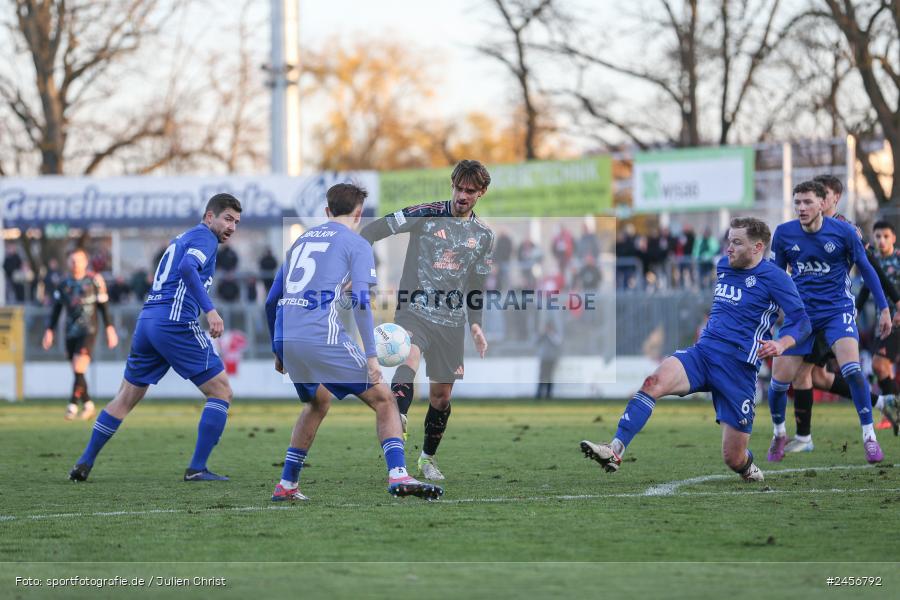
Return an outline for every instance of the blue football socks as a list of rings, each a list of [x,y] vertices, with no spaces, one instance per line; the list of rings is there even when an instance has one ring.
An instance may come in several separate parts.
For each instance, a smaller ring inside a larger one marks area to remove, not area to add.
[[[189,468],[196,471],[201,471],[207,469],[207,461],[214,447],[218,442],[226,425],[229,403],[223,400],[209,397],[202,413],[198,427],[198,437],[194,453]]]
[[[859,417],[860,424],[864,426],[873,424],[872,403],[870,393],[869,383],[863,375],[859,362],[848,362],[841,366],[841,373],[847,383],[851,393],[851,398]]]
[[[385,460],[387,464],[390,478],[406,475],[404,447],[404,441],[400,438],[387,438],[381,442]]]
[[[307,456],[307,450],[293,447],[289,447],[286,453],[282,475],[282,480],[296,485],[299,480],[300,473]]]
[[[772,421],[776,425],[783,425],[785,422],[785,417],[787,405],[787,392],[790,387],[790,382],[780,382],[773,377],[770,382],[768,393],[768,399]]]
[[[615,439],[621,442],[623,452],[633,438],[645,425],[651,416],[655,403],[655,399],[651,396],[639,390],[628,403],[622,416],[618,424]]]
[[[109,439],[114,435],[122,421],[112,416],[105,409],[100,412],[95,422],[90,439],[82,455],[77,462],[79,464],[93,465],[96,458],[100,451]]]

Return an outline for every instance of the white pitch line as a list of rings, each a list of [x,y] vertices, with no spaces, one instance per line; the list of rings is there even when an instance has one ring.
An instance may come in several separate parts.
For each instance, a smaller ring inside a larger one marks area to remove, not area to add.
[[[678,480],[650,487],[645,491],[643,495],[648,496],[667,496],[672,495],[679,487],[718,480],[726,480],[734,478],[735,474],[715,474],[713,475],[706,475],[682,480]],[[885,465],[841,465],[837,466],[796,468],[776,470],[767,470],[763,472],[766,477],[773,475],[813,471],[826,471],[849,470],[870,469]],[[895,464],[890,467],[896,467],[900,466]]]
[[[886,493],[900,493],[900,488],[831,488],[796,490],[759,490],[749,487],[744,491],[686,492],[648,495],[647,492],[627,493],[542,496],[450,499],[437,501],[436,504],[510,503],[527,502],[543,502],[625,498],[668,497],[698,497],[747,495],[751,494],[768,495]],[[66,513],[23,515],[0,515],[0,522],[27,521],[92,517],[127,516],[142,516],[159,514],[188,513],[259,512],[278,510],[293,510],[291,505],[279,506],[254,506],[202,509],[151,509],[140,511],[125,511],[82,513]],[[323,507],[348,508],[362,507],[362,504],[319,505]],[[788,469],[771,473],[786,473],[804,471],[811,469]],[[699,477],[684,482],[700,480]],[[313,500],[312,506],[317,506]]]

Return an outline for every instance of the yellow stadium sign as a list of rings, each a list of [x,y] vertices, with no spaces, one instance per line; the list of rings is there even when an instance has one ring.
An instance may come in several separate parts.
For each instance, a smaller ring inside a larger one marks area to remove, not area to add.
[[[24,338],[24,310],[20,307],[0,307],[0,363],[12,363],[16,373],[16,398],[20,400],[24,399],[24,355],[25,351]]]

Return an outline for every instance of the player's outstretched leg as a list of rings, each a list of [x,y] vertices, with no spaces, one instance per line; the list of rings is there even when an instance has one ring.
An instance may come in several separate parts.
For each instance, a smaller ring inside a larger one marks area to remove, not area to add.
[[[882,387],[882,395],[876,394],[870,390],[870,398],[873,408],[881,411],[896,436],[900,431],[900,408],[895,401],[895,385],[892,380],[887,388]],[[833,374],[823,370],[826,375],[822,378],[823,386],[816,382],[815,387],[847,399],[852,398],[849,386],[844,378],[838,373]]]
[[[596,461],[608,472],[615,472],[620,468],[623,454],[635,435],[643,429],[652,414],[657,398],[672,394],[684,395],[691,390],[690,381],[681,359],[672,356],[664,360],[652,375],[645,380],[640,390],[630,399],[618,424],[615,436],[609,443],[595,443],[584,439],[580,444],[580,448],[586,457]],[[691,362],[698,351],[694,348],[682,352],[683,359]]]
[[[91,438],[81,456],[69,473],[69,479],[73,481],[86,481],[98,454],[104,446],[115,433],[126,416],[143,397],[146,392],[147,386],[140,387],[123,380],[118,393],[112,402],[99,414],[92,430]]]
[[[586,440],[581,442],[581,448],[586,457],[596,461],[608,472],[616,472],[621,464],[621,458],[632,439],[646,424],[650,417],[655,406],[656,398],[643,391],[639,391],[629,401],[623,414],[619,421],[615,436],[612,441],[607,444],[596,444]]]
[[[198,386],[207,397],[207,401],[202,412],[198,427],[198,435],[195,450],[190,463],[184,474],[184,481],[228,481],[229,477],[210,472],[207,467],[207,461],[213,449],[221,437],[227,423],[228,411],[232,397],[232,393],[226,373],[222,370],[217,375]]]

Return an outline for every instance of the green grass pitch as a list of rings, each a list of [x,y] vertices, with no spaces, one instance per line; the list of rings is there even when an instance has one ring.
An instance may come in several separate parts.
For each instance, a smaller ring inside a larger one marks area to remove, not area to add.
[[[193,447],[201,402],[160,402],[149,399],[135,410],[100,456],[87,484],[73,484],[65,476],[90,435],[91,423],[63,421],[63,403],[34,402],[0,407],[0,597],[127,597],[126,588],[46,587],[50,577],[226,577],[224,588],[150,586],[139,590],[149,596],[244,597],[261,592],[298,593],[298,597],[396,597],[397,585],[410,597],[557,597],[561,594],[685,597],[818,597],[822,594],[896,597],[900,582],[900,466],[900,440],[887,431],[878,432],[887,459],[882,466],[866,466],[855,414],[849,405],[817,405],[814,412],[814,453],[791,455],[775,466],[764,460],[771,432],[766,409],[761,406],[751,447],[767,477],[762,485],[745,484],[720,459],[720,432],[708,403],[663,400],[630,448],[620,472],[609,475],[579,454],[580,439],[606,440],[612,433],[625,402],[457,402],[437,459],[447,478],[443,500],[394,499],[387,494],[383,458],[374,433],[374,414],[358,402],[335,402],[304,468],[300,486],[312,501],[283,507],[270,502],[299,403],[236,401],[224,436],[212,456],[210,468],[233,477],[231,483],[184,483],[180,479]],[[414,404],[406,459],[413,466],[420,446],[424,403]],[[826,577],[882,577],[881,587],[826,586]],[[42,587],[16,585],[15,577],[43,577]]]

